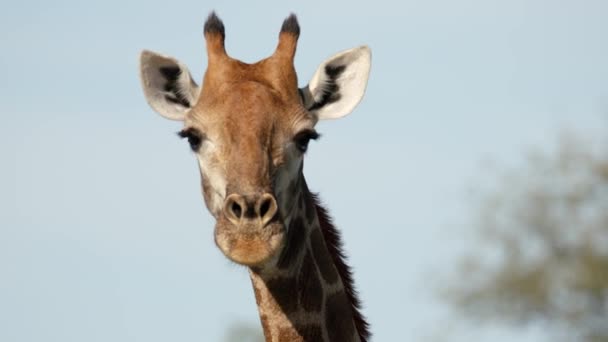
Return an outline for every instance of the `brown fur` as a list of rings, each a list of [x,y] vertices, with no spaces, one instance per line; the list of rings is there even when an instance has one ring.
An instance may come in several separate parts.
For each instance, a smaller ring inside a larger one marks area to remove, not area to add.
[[[206,35],[209,62],[198,101],[188,113],[185,120],[185,126],[204,133],[206,139],[216,147],[214,154],[207,158],[207,166],[224,175],[226,184],[225,194],[261,195],[273,193],[272,185],[273,173],[284,164],[285,153],[283,149],[301,129],[314,127],[314,120],[303,107],[299,97],[293,59],[297,37],[288,32],[281,32],[278,49],[272,56],[253,64],[247,64],[227,56],[223,47],[223,30],[207,30]],[[243,227],[235,227],[234,223],[224,218],[221,212],[223,208],[220,204],[210,205],[214,193],[202,174],[206,202],[217,220],[215,237],[217,244],[227,257],[239,263],[252,266],[265,263],[283,248],[286,229],[280,219],[272,220],[265,229],[247,229]]]
[[[229,57],[224,48],[224,28],[218,18],[212,15],[205,30],[209,63],[198,100],[185,117],[185,126],[203,133],[210,147],[206,151],[204,168],[209,168],[209,180],[203,176],[204,195],[208,206],[217,220],[215,234],[216,244],[228,258],[249,267],[261,321],[267,340],[292,341],[316,341],[328,338],[332,341],[350,341],[358,335],[362,342],[369,338],[368,326],[360,312],[360,303],[355,292],[350,268],[346,265],[339,234],[315,196],[308,191],[301,170],[288,172],[298,177],[282,190],[297,209],[287,230],[281,214],[289,215],[293,213],[280,213],[266,225],[255,221],[237,220],[226,218],[224,206],[211,202],[218,192],[225,191],[225,195],[275,195],[273,187],[273,178],[284,164],[302,157],[288,154],[285,149],[303,129],[313,130],[316,119],[304,108],[298,93],[297,78],[293,64],[299,31],[295,17],[288,18],[279,36],[279,44],[273,55],[256,63],[248,64]],[[212,182],[213,175],[221,175],[226,189],[214,189]]]

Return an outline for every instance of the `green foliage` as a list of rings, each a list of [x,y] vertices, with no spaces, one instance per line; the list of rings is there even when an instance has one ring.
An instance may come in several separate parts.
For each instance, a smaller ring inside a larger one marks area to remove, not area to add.
[[[555,156],[537,155],[530,157],[525,167],[500,179],[496,188],[483,194],[477,225],[481,233],[483,250],[466,258],[458,279],[471,279],[466,283],[461,283],[448,289],[452,302],[460,309],[474,317],[485,319],[507,320],[514,323],[524,323],[537,319],[554,325],[571,334],[570,338],[592,341],[608,341],[608,148],[596,154],[587,146],[573,139],[562,142]]]

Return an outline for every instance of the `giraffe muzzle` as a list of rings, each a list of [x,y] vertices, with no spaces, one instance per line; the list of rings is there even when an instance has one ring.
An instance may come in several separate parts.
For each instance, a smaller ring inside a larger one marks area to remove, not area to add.
[[[283,246],[285,229],[282,222],[279,218],[278,205],[274,196],[268,192],[260,195],[250,195],[230,194],[225,200],[222,212],[216,224],[215,239],[216,243],[220,249],[228,258],[237,263],[249,266],[258,266],[278,255]]]

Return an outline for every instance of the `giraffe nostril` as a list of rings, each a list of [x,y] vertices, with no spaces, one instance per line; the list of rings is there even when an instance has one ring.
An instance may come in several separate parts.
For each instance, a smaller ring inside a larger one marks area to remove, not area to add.
[[[261,220],[263,225],[268,224],[275,216],[277,212],[277,204],[274,196],[268,193],[264,193],[260,198],[257,203],[257,212]]]
[[[260,206],[260,216],[263,217],[267,214],[269,209],[270,209],[271,204],[271,200],[267,198],[265,198]]]
[[[244,200],[242,196],[236,194],[232,194],[227,197],[224,206],[224,214],[226,218],[234,224],[237,225],[239,224],[243,217],[245,208],[244,205]]]
[[[230,208],[235,217],[240,218],[241,218],[242,214],[242,209],[240,205],[235,201],[236,202],[233,202]]]

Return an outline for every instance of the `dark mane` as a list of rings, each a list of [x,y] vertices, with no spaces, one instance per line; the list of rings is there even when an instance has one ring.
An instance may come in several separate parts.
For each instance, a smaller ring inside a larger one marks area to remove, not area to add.
[[[346,257],[344,253],[340,233],[333,224],[332,220],[325,208],[320,205],[320,201],[317,194],[310,193],[314,203],[318,217],[322,233],[328,250],[332,258],[343,284],[345,292],[352,306],[353,312],[353,318],[356,329],[360,337],[361,342],[367,342],[371,334],[369,330],[369,325],[360,311],[361,305],[357,292],[354,287],[354,283],[350,266],[346,264]]]

